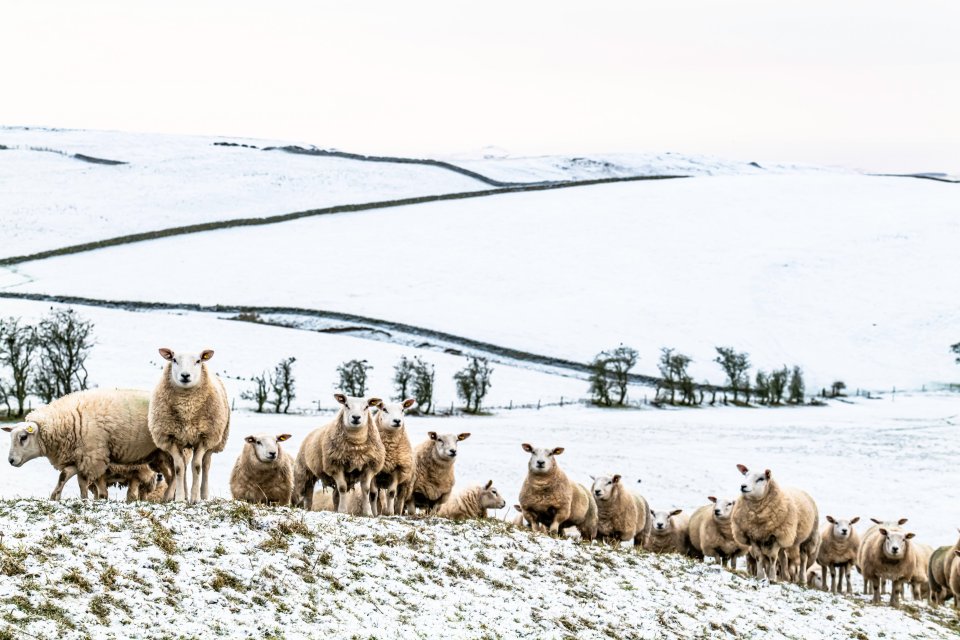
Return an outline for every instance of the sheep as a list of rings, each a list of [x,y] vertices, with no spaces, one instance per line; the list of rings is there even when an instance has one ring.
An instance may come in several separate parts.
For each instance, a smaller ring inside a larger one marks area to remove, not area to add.
[[[331,487],[325,487],[315,492],[313,497],[312,506],[312,511],[320,511],[339,512],[339,504],[345,505],[342,513],[354,516],[363,516],[363,502],[361,498],[361,489],[355,484],[345,495],[338,504],[335,504],[336,491]]]
[[[597,539],[627,545],[641,546],[650,527],[650,520],[647,515],[649,508],[644,498],[627,490],[622,482],[619,473],[612,476],[601,476],[593,479],[592,489],[598,512]]]
[[[654,553],[674,553],[682,555],[690,555],[692,550],[689,535],[689,518],[682,513],[682,509],[677,509],[670,511],[660,511],[651,509],[649,512],[652,520],[652,527],[645,541],[644,549]]]
[[[910,584],[913,600],[920,600],[924,598],[929,598],[931,586],[928,577],[928,568],[933,552],[932,546],[921,543],[916,543],[913,545],[915,553],[914,569],[910,580]]]
[[[520,504],[516,504],[512,507],[517,513],[507,521],[514,525],[521,527],[529,527],[530,523],[523,518],[522,508]]]
[[[487,518],[487,509],[500,509],[506,506],[506,502],[493,485],[493,481],[489,480],[486,485],[470,487],[443,504],[437,511],[436,515],[443,518],[457,520]]]
[[[167,484],[163,475],[158,473],[155,488],[146,494],[141,489],[141,500],[143,501],[157,503],[164,502],[167,488]]]
[[[290,504],[293,488],[293,460],[279,445],[290,438],[290,434],[273,435],[262,433],[245,437],[245,446],[236,461],[231,474],[230,483],[231,494],[234,499],[259,504],[273,504],[285,506]]]
[[[944,604],[948,598],[952,597],[952,592],[949,585],[949,575],[945,570],[945,560],[948,554],[953,555],[954,546],[950,545],[946,545],[937,548],[931,555],[927,570],[930,589],[929,602],[932,604]]]
[[[137,465],[145,463],[155,455],[157,449],[147,428],[148,409],[150,397],[148,392],[135,390],[92,389],[69,394],[30,412],[23,421],[11,426],[3,426],[2,430],[12,434],[8,460],[12,466],[18,467],[35,458],[44,457],[60,472],[59,481],[50,498],[58,501],[67,481],[76,474],[82,499],[89,498],[89,484],[95,483],[98,497],[107,498],[107,473],[110,464]]]
[[[412,492],[412,485],[414,470],[414,463],[412,447],[405,428],[404,412],[415,404],[415,400],[408,398],[399,403],[379,403],[375,422],[385,449],[385,458],[381,469],[375,477],[375,485],[382,496],[378,501],[385,505],[381,512],[389,515],[400,515]]]
[[[333,396],[341,406],[333,420],[326,425],[311,432],[304,440],[297,455],[294,482],[295,502],[311,511],[315,485],[318,479],[325,486],[334,488],[333,500],[339,513],[346,513],[346,504],[341,504],[341,499],[353,485],[359,482],[365,497],[362,501],[362,514],[368,516],[373,516],[373,480],[384,464],[385,449],[370,413],[370,408],[383,403],[377,397],[359,398],[337,393]]]
[[[714,558],[719,565],[735,569],[738,557],[746,553],[749,549],[739,544],[733,537],[731,517],[736,500],[709,496],[710,504],[698,508],[691,516],[689,522],[689,535],[692,548],[701,556]]]
[[[863,535],[861,540],[861,544],[881,527],[898,529],[908,522],[908,518],[901,518],[895,521],[885,521],[875,518],[870,518],[874,524],[867,529]],[[863,590],[863,594],[868,596],[871,592],[871,585],[869,581],[864,580]],[[886,580],[881,580],[881,594],[886,593]],[[855,565],[859,573],[863,573],[858,560]]]
[[[825,586],[821,576],[822,568],[818,563],[814,563],[808,567],[805,583],[808,588],[822,590]]]
[[[148,423],[155,445],[173,458],[174,475],[173,482],[167,491],[167,499],[196,501],[209,498],[209,470],[213,454],[224,451],[229,435],[230,408],[226,390],[220,378],[208,370],[207,364],[215,353],[208,349],[197,354],[186,352],[175,353],[167,348],[160,348],[159,353],[166,362],[160,379],[151,396]],[[192,464],[192,488],[187,496],[186,466]]]
[[[127,488],[126,502],[130,502],[146,500],[146,496],[156,491],[158,484],[163,481],[164,475],[160,473],[149,464],[125,465],[112,463],[107,467],[106,478],[107,487]],[[100,495],[95,481],[89,485],[96,497],[108,497]]]
[[[850,571],[856,560],[860,544],[860,537],[852,526],[859,521],[859,517],[855,517],[848,520],[842,519],[836,519],[827,514],[826,519],[828,523],[821,529],[821,544],[817,559],[821,569],[821,589],[827,591],[827,573],[830,572],[830,585],[829,590],[833,593],[843,592],[844,577],[846,579],[846,594],[852,594],[851,576]],[[839,572],[839,584],[836,578]]]
[[[916,569],[916,558],[917,550],[911,541],[914,537],[913,533],[905,532],[901,529],[891,529],[881,526],[874,531],[865,536],[858,552],[857,562],[865,581],[870,583],[872,587],[874,604],[880,604],[881,580],[890,580],[894,583],[891,590],[890,605],[895,608],[899,607],[903,584],[913,582]]]
[[[471,433],[449,434],[439,435],[431,430],[428,434],[428,439],[416,447],[414,454],[414,475],[411,494],[406,505],[408,513],[420,509],[427,513],[433,513],[443,505],[449,498],[455,482],[454,465],[456,459],[458,443],[470,437]]]
[[[951,578],[954,566],[960,563],[957,558],[959,554],[954,552],[960,551],[960,539],[955,543],[951,548],[943,557],[943,574],[945,583],[949,586],[947,597],[951,595],[954,597],[954,606],[960,611],[960,599],[958,599],[958,591],[954,589],[951,582]]]
[[[593,494],[580,485],[569,480],[557,463],[555,457],[563,453],[564,448],[558,447],[551,449],[533,447],[524,442],[521,449],[530,454],[528,473],[521,488],[520,501],[523,519],[531,523],[533,530],[545,530],[556,536],[563,528],[576,527],[583,540],[594,540],[597,534],[598,520],[598,509]]]
[[[810,496],[801,490],[779,486],[768,469],[760,473],[752,473],[741,463],[736,467],[746,477],[741,486],[741,495],[734,506],[731,518],[734,539],[740,544],[750,548],[750,553],[758,563],[758,574],[762,571],[766,580],[776,582],[779,564],[787,578],[802,584],[808,564],[815,560],[819,545],[818,511],[815,503]]]
[[[955,545],[947,551],[945,560],[951,560],[946,574],[947,584],[954,600],[954,608],[960,612],[960,549]]]

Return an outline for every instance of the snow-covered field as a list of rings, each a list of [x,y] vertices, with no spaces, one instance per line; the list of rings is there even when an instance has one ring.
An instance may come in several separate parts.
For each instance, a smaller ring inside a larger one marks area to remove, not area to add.
[[[328,636],[362,638],[622,638],[761,637],[770,638],[955,638],[942,611],[935,615],[918,606],[907,616],[887,608],[866,610],[863,603],[793,586],[760,587],[752,580],[679,558],[646,555],[548,538],[495,523],[384,520],[372,521],[334,515],[240,508],[234,503],[211,503],[197,507],[96,505],[11,501],[0,503],[0,516],[5,522],[3,573],[0,577],[0,635],[25,632],[34,639],[199,637],[312,638]]]

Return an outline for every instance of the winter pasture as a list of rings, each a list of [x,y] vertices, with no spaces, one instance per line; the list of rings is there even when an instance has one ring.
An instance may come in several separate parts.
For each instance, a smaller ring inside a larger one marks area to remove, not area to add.
[[[210,365],[224,380],[234,404],[229,446],[214,459],[210,505],[123,505],[116,489],[107,504],[82,504],[72,483],[60,505],[46,501],[58,474],[44,459],[0,470],[0,638],[376,637],[553,638],[947,638],[957,634],[955,613],[908,600],[901,612],[786,584],[770,586],[702,563],[546,538],[500,522],[376,519],[245,506],[229,501],[228,475],[246,435],[259,432],[292,433],[288,451],[333,415],[337,364],[356,357],[371,363],[370,392],[392,397],[392,367],[401,356],[419,356],[436,366],[435,406],[459,405],[452,377],[469,355],[489,356],[494,368],[486,415],[412,416],[406,424],[414,444],[431,432],[470,432],[456,463],[458,489],[492,479],[512,510],[527,468],[521,442],[567,448],[558,461],[570,477],[586,485],[593,474],[622,473],[658,509],[699,507],[709,495],[735,495],[741,482],[735,464],[770,469],[783,484],[806,488],[824,516],[907,519],[918,540],[936,546],[956,541],[960,493],[950,467],[959,454],[960,397],[949,389],[960,371],[949,352],[960,318],[953,298],[960,192],[955,184],[789,165],[770,167],[670,154],[523,158],[495,156],[441,159],[495,181],[510,184],[675,175],[683,179],[626,181],[333,213],[268,224],[210,230],[25,260],[9,258],[172,227],[406,198],[499,189],[486,181],[438,166],[264,150],[283,142],[32,129],[0,129],[0,216],[5,242],[0,251],[0,314],[35,322],[52,308],[73,308],[96,325],[89,377],[99,387],[152,388],[161,373],[157,347],[216,350]],[[639,350],[635,372],[654,377],[661,346],[689,353],[696,382],[724,383],[713,347],[727,344],[750,353],[754,369],[800,364],[811,396],[838,378],[870,395],[828,400],[823,406],[654,408],[652,386],[630,385],[631,409],[587,407],[587,374],[562,362],[582,363],[621,342]],[[289,415],[256,412],[240,395],[252,377],[288,356],[296,357],[297,396]],[[238,308],[256,310],[263,322],[238,321]],[[102,164],[76,158],[74,154],[128,163]]]

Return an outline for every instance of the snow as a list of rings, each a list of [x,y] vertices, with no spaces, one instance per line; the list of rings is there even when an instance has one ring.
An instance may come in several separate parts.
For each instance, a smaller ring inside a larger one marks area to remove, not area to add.
[[[37,638],[142,638],[231,636],[304,638],[330,635],[385,638],[488,637],[585,638],[794,637],[954,638],[945,621],[919,607],[910,617],[886,607],[866,610],[863,603],[793,586],[759,586],[749,579],[675,557],[652,556],[534,535],[499,523],[453,523],[428,520],[381,519],[372,521],[325,513],[304,514],[283,509],[242,509],[230,503],[216,502],[191,507],[11,501],[0,503],[4,523],[5,575],[0,575],[0,631],[12,626]]]
[[[731,176],[590,186],[549,192],[521,193],[314,218],[257,228],[232,229],[152,241],[19,265],[0,273],[0,286],[12,290],[131,300],[293,306],[347,312],[437,329],[504,346],[582,361],[622,342],[640,350],[639,373],[655,374],[660,347],[674,347],[694,357],[694,379],[722,383],[722,372],[712,362],[717,344],[750,352],[753,365],[766,369],[799,363],[807,374],[808,390],[818,389],[840,378],[851,388],[913,389],[954,380],[957,372],[947,347],[955,341],[960,311],[946,293],[954,288],[953,264],[960,227],[960,192],[953,185],[922,180],[827,174]],[[273,255],[266,263],[250,256]]]

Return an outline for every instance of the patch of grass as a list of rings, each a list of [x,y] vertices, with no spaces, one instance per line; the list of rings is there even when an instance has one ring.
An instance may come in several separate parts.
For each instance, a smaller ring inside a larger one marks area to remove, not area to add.
[[[286,551],[289,547],[289,543],[286,538],[286,536],[278,527],[274,527],[268,530],[268,538],[257,547],[265,551]]]
[[[35,618],[51,620],[59,627],[71,630],[76,629],[76,625],[67,615],[67,611],[48,600],[35,604],[30,599],[23,595],[15,595],[5,599],[5,602],[13,605],[21,611],[31,617]]]
[[[229,588],[238,592],[246,592],[247,588],[240,579],[226,571],[219,569],[215,569],[213,578],[210,585],[213,589],[219,592],[224,588]]]
[[[301,517],[300,519],[288,518],[277,524],[277,529],[286,535],[298,535],[308,539],[312,538],[314,534],[310,529],[305,520]]]
[[[142,512],[150,523],[151,528],[150,539],[159,549],[168,555],[174,555],[177,551],[177,546],[171,530],[165,526],[152,514],[143,510]]]
[[[241,501],[236,501],[231,503],[227,510],[227,516],[235,523],[244,523],[251,528],[255,528],[255,511],[249,503]]]
[[[65,574],[62,578],[65,583],[71,584],[79,588],[81,591],[88,592],[92,591],[92,585],[77,568],[73,568]]]
[[[226,554],[226,548],[221,544],[223,543],[218,543],[216,547],[214,548],[213,553],[218,556],[221,556]]]
[[[0,543],[0,574],[7,576],[24,575],[26,572],[25,560],[27,555],[26,549],[13,550],[8,548]]]
[[[113,589],[116,585],[116,578],[120,575],[118,570],[114,566],[110,565],[100,573],[100,581],[103,586],[108,589]]]
[[[174,574],[179,573],[180,567],[179,563],[171,557],[166,557],[162,564],[167,570]]]

